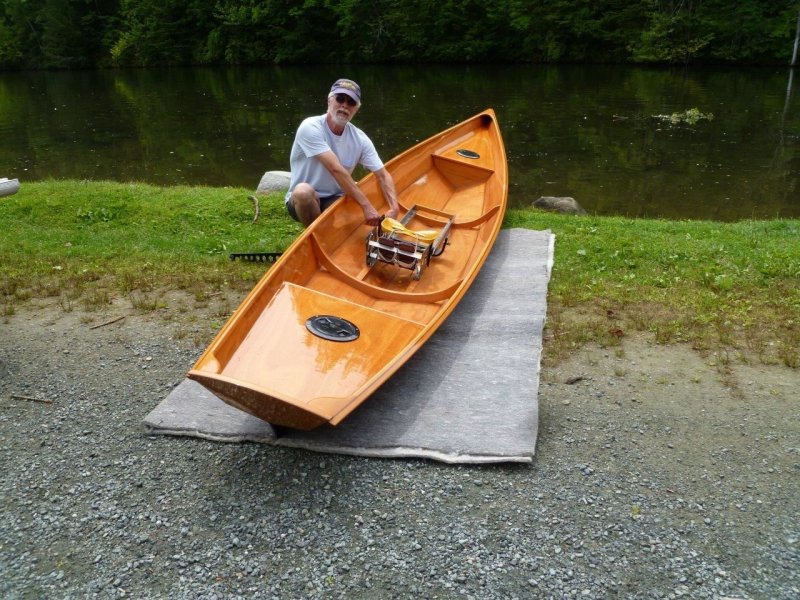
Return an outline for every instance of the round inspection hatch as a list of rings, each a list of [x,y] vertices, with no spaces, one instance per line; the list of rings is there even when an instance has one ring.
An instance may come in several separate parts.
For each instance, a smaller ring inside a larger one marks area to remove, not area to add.
[[[360,330],[355,324],[343,318],[332,315],[317,315],[309,318],[306,322],[306,328],[313,334],[321,338],[332,341],[343,342],[347,342],[355,340],[360,336]]]
[[[480,154],[476,152],[466,149],[456,149],[456,154],[465,158],[472,159],[476,159],[480,158]]]

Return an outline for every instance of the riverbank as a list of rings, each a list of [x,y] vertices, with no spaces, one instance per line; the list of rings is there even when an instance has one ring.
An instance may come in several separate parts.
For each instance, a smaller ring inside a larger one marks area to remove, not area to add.
[[[301,229],[285,213],[279,194],[260,199],[258,214],[243,188],[168,187],[106,182],[52,181],[26,184],[19,193],[0,202],[0,255],[0,316],[10,316],[25,305],[55,298],[66,312],[82,308],[90,319],[120,299],[134,312],[145,313],[164,308],[185,326],[182,335],[192,335],[200,344],[210,338],[266,269],[266,265],[228,261],[230,252],[285,250]],[[549,290],[545,361],[559,362],[588,342],[614,347],[623,336],[637,332],[650,334],[657,343],[685,343],[722,364],[739,361],[800,366],[800,220],[781,220],[728,223],[564,216],[531,210],[511,210],[503,226],[553,230],[556,235],[556,258]],[[175,304],[169,298],[174,291],[186,292],[193,300]],[[211,318],[198,322],[196,311],[212,306]]]

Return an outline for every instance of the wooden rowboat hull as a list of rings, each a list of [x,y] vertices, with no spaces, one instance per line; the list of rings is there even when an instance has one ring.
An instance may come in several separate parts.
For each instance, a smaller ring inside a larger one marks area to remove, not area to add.
[[[363,223],[363,214],[356,202],[346,197],[337,201],[297,238],[242,302],[188,374],[226,402],[271,423],[306,430],[325,424],[337,425],[375,391],[420,348],[458,304],[481,268],[500,230],[507,203],[507,166],[504,146],[494,112],[489,109],[401,153],[385,165],[394,178],[405,226],[412,230],[437,230],[441,233],[417,261],[403,244],[396,249],[375,249],[377,231]],[[388,209],[376,180],[370,173],[358,184],[380,213]]]

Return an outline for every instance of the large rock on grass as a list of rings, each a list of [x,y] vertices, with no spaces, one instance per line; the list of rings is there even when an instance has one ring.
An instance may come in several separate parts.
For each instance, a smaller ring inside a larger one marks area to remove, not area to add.
[[[256,194],[265,195],[276,192],[284,192],[288,190],[290,182],[291,173],[287,171],[267,171],[261,179],[256,190]]]
[[[533,206],[537,208],[565,214],[586,215],[587,211],[572,197],[563,197],[543,196],[533,202]]]

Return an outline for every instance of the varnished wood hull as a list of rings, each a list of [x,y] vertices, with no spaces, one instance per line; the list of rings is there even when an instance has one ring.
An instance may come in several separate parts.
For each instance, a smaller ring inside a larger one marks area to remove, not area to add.
[[[444,252],[428,261],[419,280],[414,280],[411,270],[379,261],[369,267],[366,262],[366,240],[371,228],[363,224],[363,213],[355,201],[343,197],[306,229],[251,291],[188,374],[226,402],[274,424],[307,430],[326,423],[339,424],[419,349],[457,305],[482,266],[499,232],[507,202],[507,168],[505,152],[494,112],[490,109],[411,148],[386,164],[395,181],[402,214],[417,204],[433,211],[419,211],[408,226],[413,229],[441,228],[445,220],[438,212],[455,216]],[[332,341],[313,334],[305,324],[314,315],[332,315],[356,324],[360,334],[354,341]],[[387,209],[375,178],[370,174],[358,184],[380,212]],[[480,157],[466,158],[456,151],[469,150]]]

